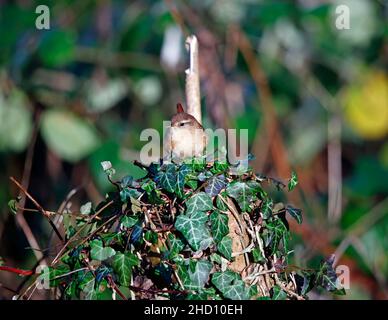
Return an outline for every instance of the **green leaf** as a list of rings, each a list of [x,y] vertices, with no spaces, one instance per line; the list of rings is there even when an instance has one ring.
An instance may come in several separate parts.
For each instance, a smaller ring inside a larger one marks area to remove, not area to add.
[[[90,242],[90,249],[91,247],[90,253],[91,259],[94,260],[102,261],[107,259],[115,255],[115,253],[116,253],[114,249],[109,247],[104,247],[102,241],[100,240],[94,240]]]
[[[133,216],[129,216],[125,215],[127,216],[123,216],[120,221],[123,226],[127,228],[131,228],[132,227],[139,221],[138,217]]]
[[[286,209],[286,212],[290,214],[298,223],[299,224],[301,224],[303,221],[302,210],[300,209],[295,208],[289,205],[287,205],[285,209]]]
[[[19,152],[24,150],[28,144],[31,138],[31,134],[33,127],[32,122],[33,124],[31,112],[32,108],[29,108],[29,103],[25,95],[20,91],[16,89],[13,89],[7,98],[3,97],[2,91],[0,94],[0,151],[5,150],[5,151],[9,150]]]
[[[156,177],[156,181],[159,186],[167,191],[172,193],[175,192],[177,183],[177,176],[175,170],[175,165],[173,164],[167,164],[166,167],[165,171],[159,171]]]
[[[199,192],[186,201],[186,206],[187,208],[186,213],[191,214],[199,211],[203,211],[203,212],[211,210],[213,207],[212,201],[211,197],[207,194],[203,192]]]
[[[41,131],[43,138],[50,149],[63,159],[72,162],[76,162],[88,155],[98,147],[100,143],[96,130],[92,125],[74,114],[66,110],[48,110],[43,113],[41,121]]]
[[[229,286],[230,286],[232,282],[239,279],[240,278],[238,274],[232,271],[226,270],[228,271],[222,272],[215,272],[212,277],[212,282],[215,286],[216,288],[222,292]]]
[[[192,170],[197,171],[203,171],[206,167],[206,157],[200,158],[202,157],[197,157],[199,158],[191,158],[184,161],[185,164],[192,168]]]
[[[218,195],[223,188],[225,188],[226,185],[225,176],[223,175],[212,176],[208,181],[207,179],[207,184],[204,191],[212,197]]]
[[[179,254],[179,253],[184,247],[184,242],[180,239],[174,236],[174,234],[170,233],[168,234],[169,252],[169,258],[172,259]]]
[[[218,243],[223,237],[229,233],[228,222],[228,216],[224,214],[219,213],[218,211],[214,211],[210,216],[211,228],[212,235],[215,241]]]
[[[208,281],[209,279],[210,272],[212,268],[212,263],[206,260],[192,260],[192,265],[190,269],[189,267],[188,273],[190,281],[190,282],[184,284],[185,288],[189,290],[198,290],[203,288]]]
[[[230,261],[232,258],[232,239],[228,236],[226,236],[222,238],[222,240],[218,243],[217,247],[218,251],[226,258]]]
[[[229,196],[235,199],[238,203],[242,211],[248,212],[252,211],[251,210],[250,204],[257,199],[257,195],[261,190],[260,184],[256,181],[252,181],[244,182],[234,181],[227,187],[226,191]]]
[[[260,250],[261,249],[256,248],[252,250],[253,261],[256,263],[260,263],[261,264],[266,262],[266,258],[264,257],[263,256]]]
[[[291,177],[288,183],[288,191],[292,191],[296,186],[298,184],[298,180],[296,172],[293,171],[291,175]]]
[[[228,207],[222,199],[221,196],[222,196],[225,200],[227,196],[227,193],[225,192],[221,192],[221,194],[216,197],[216,204],[217,208],[221,210],[222,211],[228,211]]]
[[[267,230],[266,234],[265,241],[266,246],[270,246],[272,254],[276,252],[281,241],[283,240],[284,245],[286,246],[287,244],[289,234],[287,229],[286,227],[281,220],[277,219],[275,219],[275,220],[269,223],[267,223]]]
[[[274,286],[273,289],[272,301],[273,300],[286,300],[287,296],[287,293],[284,291],[278,286]]]
[[[18,210],[18,202],[20,202],[16,199],[12,199],[8,202],[8,206],[12,213],[16,215]]]
[[[138,265],[139,264],[139,260],[136,255],[135,255],[131,253],[117,253],[114,257],[112,264],[113,268],[115,272],[118,276],[118,278],[120,285],[125,286],[129,286],[130,284],[131,277],[132,273],[132,269],[133,267]]]
[[[86,203],[80,207],[80,213],[82,214],[89,215],[91,213],[92,209],[92,203],[90,202],[88,202]]]
[[[229,164],[226,162],[215,161],[212,169],[211,170],[214,174],[221,173],[227,171],[229,168]]]
[[[120,191],[120,195],[121,201],[125,203],[131,198],[138,199],[142,194],[141,192],[136,189],[130,188],[126,188]]]
[[[186,183],[186,185],[190,187],[192,190],[196,190],[198,186],[198,181],[196,180],[190,179],[192,180],[188,180]]]
[[[267,218],[271,217],[273,208],[273,200],[270,198],[265,198],[262,203],[261,206],[261,210],[264,219],[269,219]]]
[[[175,224],[176,229],[181,232],[192,248],[196,251],[200,250],[204,250],[209,247],[213,240],[209,231],[205,224],[208,219],[207,214],[201,211],[197,211],[189,215],[184,215],[182,214],[177,217]]]
[[[183,164],[180,168],[177,175],[176,180],[176,191],[177,195],[181,198],[183,197],[183,190],[185,183],[185,179],[188,174],[191,171],[189,167],[185,164]]]
[[[84,277],[79,286],[82,291],[84,300],[97,300],[97,293],[95,287],[96,282],[95,278],[91,272],[88,272],[86,276]]]
[[[234,272],[228,270],[224,272],[218,272],[214,273],[211,280],[218,290],[220,290],[223,295],[226,299],[239,300],[245,300],[249,299],[249,289],[245,285],[245,283],[241,280],[241,276]]]

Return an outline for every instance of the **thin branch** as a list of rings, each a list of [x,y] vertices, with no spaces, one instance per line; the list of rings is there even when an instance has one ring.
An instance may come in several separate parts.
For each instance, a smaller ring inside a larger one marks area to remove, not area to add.
[[[17,185],[20,190],[29,198],[41,213],[45,216],[56,234],[61,241],[63,242],[63,238],[53,222],[52,222],[50,218],[50,214],[31,196],[28,192],[17,180],[12,177],[10,177],[10,180]]]

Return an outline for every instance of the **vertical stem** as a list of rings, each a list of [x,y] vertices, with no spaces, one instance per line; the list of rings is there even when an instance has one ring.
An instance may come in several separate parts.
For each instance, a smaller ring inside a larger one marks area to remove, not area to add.
[[[329,140],[328,147],[328,213],[328,218],[331,223],[337,223],[341,217],[342,209],[342,183],[341,142],[341,120],[339,116],[335,113],[329,116],[328,129]]]
[[[189,68],[185,70],[186,76],[186,82],[185,89],[186,93],[187,113],[191,115],[196,118],[198,122],[202,124],[200,97],[199,71],[198,54],[198,41],[195,35],[192,35],[186,38],[186,47],[189,52],[190,56],[190,64]]]

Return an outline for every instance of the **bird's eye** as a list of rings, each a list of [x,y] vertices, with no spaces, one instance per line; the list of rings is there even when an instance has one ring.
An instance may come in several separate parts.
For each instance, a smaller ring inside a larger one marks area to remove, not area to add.
[[[183,122],[178,125],[181,127],[185,125],[186,124]]]

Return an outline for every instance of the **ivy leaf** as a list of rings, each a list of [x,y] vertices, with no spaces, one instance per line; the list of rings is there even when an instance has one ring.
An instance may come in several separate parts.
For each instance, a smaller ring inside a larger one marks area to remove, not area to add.
[[[172,259],[176,256],[177,256],[180,251],[184,248],[184,242],[180,239],[174,236],[174,234],[170,233],[168,235],[169,248],[170,246],[169,253],[169,258]]]
[[[215,161],[212,169],[210,170],[215,174],[227,171],[229,168],[229,164],[226,162]]]
[[[286,212],[290,214],[298,223],[299,224],[301,224],[303,222],[302,211],[303,210],[299,209],[293,207],[289,205],[287,205],[285,209],[286,209]]]
[[[131,278],[132,270],[133,267],[138,265],[139,264],[139,260],[136,255],[135,255],[131,253],[117,253],[114,257],[112,264],[113,268],[115,272],[118,276],[119,283],[123,286],[129,286]]]
[[[273,293],[272,300],[286,300],[287,296],[287,293],[280,288],[279,286],[274,286],[273,289]]]
[[[224,272],[216,272],[213,274],[211,282],[215,285],[216,288],[222,292],[229,286],[231,285],[231,284],[234,280],[238,280],[239,278],[238,274],[232,271],[228,270]]]
[[[211,228],[212,235],[215,241],[218,243],[223,237],[229,233],[228,222],[228,216],[224,214],[219,213],[218,211],[214,211],[210,216]]]
[[[191,170],[190,169],[186,164],[183,164],[180,168],[177,175],[176,180],[176,192],[178,196],[182,198],[183,196],[183,190],[186,176],[190,173]]]
[[[18,202],[20,202],[16,199],[12,199],[8,202],[8,206],[12,213],[16,215],[18,210]]]
[[[241,276],[234,272],[228,270],[224,272],[217,272],[213,274],[212,278],[212,282],[216,287],[222,293],[225,298],[235,300],[245,300],[249,299],[249,289],[245,285],[245,283],[241,280]]]
[[[221,190],[226,187],[225,176],[223,175],[218,175],[210,178],[207,182],[208,183],[205,188],[205,192],[211,196],[212,197],[218,195]]]
[[[85,300],[97,300],[97,295],[95,287],[96,281],[92,273],[90,271],[83,279],[79,286],[82,291],[83,295]]]
[[[226,236],[222,238],[222,240],[218,243],[217,247],[218,251],[226,258],[230,261],[232,258],[232,239],[228,236]]]
[[[130,242],[132,243],[136,243],[141,240],[141,238],[143,231],[142,223],[140,221],[134,225],[130,236]]]
[[[221,196],[224,198],[228,197],[227,196],[226,192],[221,192],[221,194],[220,195],[216,197],[216,204],[217,208],[221,210],[222,211],[228,211],[228,207],[225,203],[221,198]]]
[[[86,203],[80,207],[80,213],[83,214],[87,215],[91,213],[92,209],[92,203],[90,202],[88,202]]]
[[[208,281],[209,279],[210,272],[212,268],[212,263],[206,260],[197,260],[199,261],[192,260],[191,265],[188,271],[190,282],[184,285],[186,289],[191,290],[198,290],[203,288]]]
[[[115,255],[115,253],[116,253],[114,249],[109,247],[104,247],[102,241],[100,240],[94,240],[90,242],[90,249],[91,247],[90,253],[91,259],[94,260],[103,261]]]
[[[123,226],[127,228],[131,228],[132,227],[138,222],[138,218],[133,216],[129,216],[125,215],[127,216],[123,216],[120,221]]]
[[[138,199],[142,194],[141,192],[136,189],[132,188],[126,188],[120,191],[120,196],[121,200],[123,203],[127,203],[128,201],[128,199],[135,198],[133,199]]]
[[[205,224],[208,219],[207,214],[201,211],[196,211],[189,215],[179,215],[176,220],[175,225],[176,229],[181,232],[192,248],[196,251],[200,250],[205,250],[212,242],[212,238],[210,232]]]
[[[296,186],[298,184],[298,180],[296,172],[293,171],[291,175],[291,178],[289,179],[288,186],[288,191],[292,191]]]
[[[267,247],[268,245],[271,249],[271,253],[275,253],[282,239],[285,246],[287,246],[288,236],[288,231],[286,227],[283,223],[283,222],[278,219],[275,219],[275,220],[269,223],[267,223],[267,232],[265,236],[265,242]]]
[[[318,285],[324,288],[329,291],[333,292],[338,290],[337,285],[337,276],[335,271],[333,265],[335,258],[334,254],[330,256],[330,257],[321,263],[320,269],[317,275],[317,285]]]
[[[262,201],[261,210],[264,219],[268,219],[272,214],[273,207],[273,203],[272,199],[268,198],[266,198]]]
[[[186,203],[187,211],[185,211],[189,214],[201,211],[203,212],[211,210],[213,207],[212,200],[210,196],[204,192],[199,192],[190,198]]]
[[[227,187],[226,191],[229,196],[235,199],[238,203],[242,211],[247,212],[251,212],[250,203],[257,199],[257,195],[261,190],[260,184],[255,181],[244,182],[234,181]]]
[[[132,176],[129,175],[125,176],[125,177],[121,179],[120,185],[122,189],[132,186],[134,179]]]
[[[165,171],[159,171],[156,176],[155,180],[159,186],[169,192],[174,193],[177,183],[177,177],[174,164],[167,164],[166,167]]]

